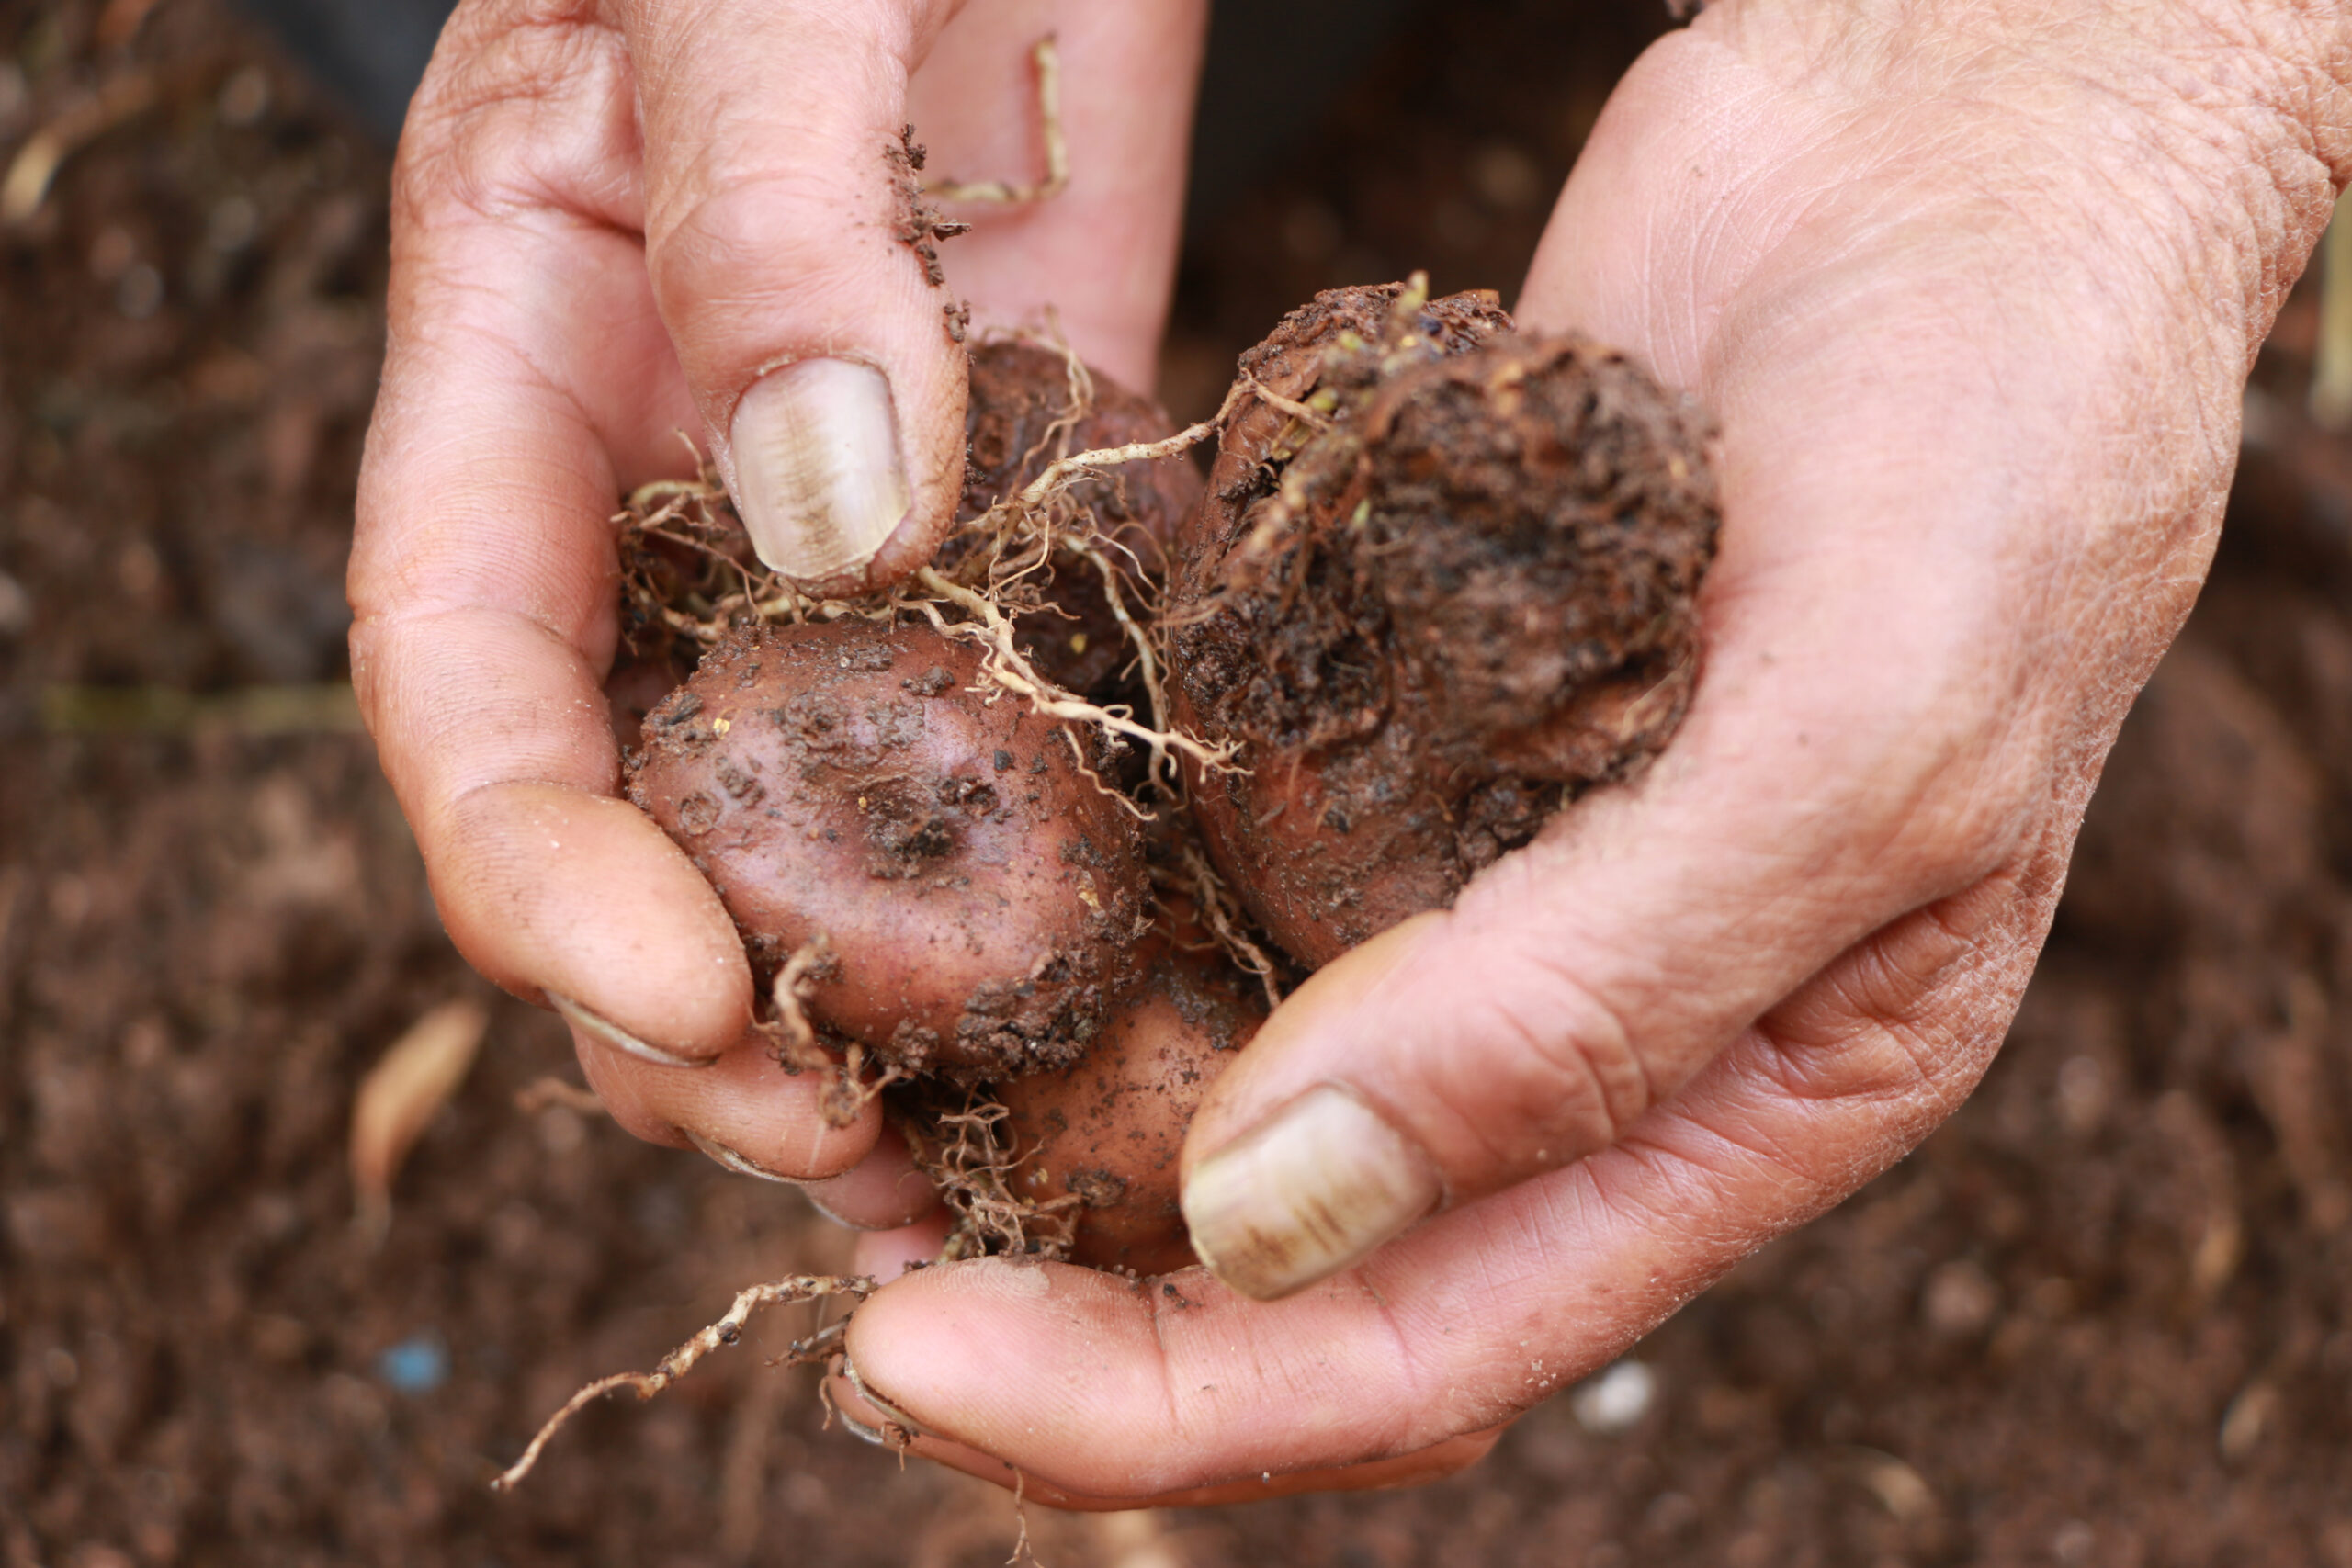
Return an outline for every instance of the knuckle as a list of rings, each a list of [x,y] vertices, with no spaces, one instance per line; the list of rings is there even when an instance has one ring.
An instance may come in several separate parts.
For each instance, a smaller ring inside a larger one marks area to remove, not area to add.
[[[865,271],[879,250],[859,241],[880,233],[879,222],[865,220],[866,196],[814,159],[797,160],[741,170],[710,165],[695,172],[693,189],[672,198],[669,210],[649,215],[648,260],[657,294],[667,310],[713,302],[732,307],[755,301],[763,291],[788,289],[806,305],[829,276]]]
[[[633,75],[621,36],[599,19],[588,0],[490,0],[458,12],[412,102],[393,173],[395,218],[405,227],[433,227],[538,207],[583,205],[591,193],[625,189],[633,183],[612,175],[634,163]],[[603,216],[626,220],[626,197]]]
[[[1451,1050],[1430,1076],[1430,1089],[1489,1161],[1507,1169],[1548,1168],[1611,1145],[1656,1100],[1657,1089],[1625,1020],[1601,995],[1555,961],[1532,955],[1521,958],[1509,987],[1497,987],[1464,1018],[1461,1032],[1476,1051],[1472,1071],[1463,1071],[1463,1052]]]

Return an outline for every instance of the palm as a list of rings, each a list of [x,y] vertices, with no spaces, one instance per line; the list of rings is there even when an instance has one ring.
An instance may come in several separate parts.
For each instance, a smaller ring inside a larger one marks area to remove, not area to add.
[[[1708,666],[1685,730],[1638,784],[1593,795],[1379,958],[1343,957],[1270,1023],[1204,1108],[1188,1152],[1204,1152],[1317,1081],[1362,1083],[1449,1172],[1455,1205],[1323,1285],[1259,1306],[1186,1276],[1182,1304],[1069,1271],[968,1264],[919,1274],[866,1304],[850,1345],[866,1382],[956,1438],[1076,1492],[1123,1494],[1411,1451],[1500,1420],[1617,1352],[1754,1245],[1828,1205],[1907,1149],[1966,1095],[1998,1044],[2048,924],[2076,822],[2121,713],[2185,613],[2217,526],[2245,360],[2266,323],[2274,269],[2306,254],[2329,192],[2316,159],[2293,167],[2301,206],[2247,215],[2196,137],[2068,77],[1954,35],[1910,58],[1892,34],[1841,53],[1758,8],[1713,10],[1644,61],[1604,116],[1535,263],[1521,319],[1611,339],[1704,398],[1721,422],[1724,548],[1707,590]],[[2133,40],[2088,37],[2056,49],[2112,49],[2122,71]]]

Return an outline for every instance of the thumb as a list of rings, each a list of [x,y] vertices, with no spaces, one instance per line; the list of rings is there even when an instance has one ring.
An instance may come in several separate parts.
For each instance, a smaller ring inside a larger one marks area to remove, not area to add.
[[[1430,1214],[1638,1139],[1637,1124],[1747,1031],[1760,1026],[1774,1037],[1859,1033],[1859,1024],[1904,1017],[2005,908],[1996,891],[2014,834],[2007,829],[1918,832],[1905,817],[1954,818],[1930,784],[1880,793],[1886,773],[1858,788],[1813,773],[1803,784],[1843,809],[1748,812],[1662,792],[1651,798],[1586,799],[1545,838],[1487,869],[1452,910],[1417,916],[1324,966],[1273,1014],[1195,1115],[1182,1157],[1182,1208],[1196,1252],[1230,1286],[1261,1301],[1286,1296],[1356,1262]],[[1868,945],[1868,987],[1820,976],[1840,954]],[[1874,1066],[1897,1083],[1927,1064],[1900,1058]],[[1855,1090],[1843,1083],[1800,1086],[1799,1099]],[[1882,753],[1888,772],[1911,772],[1898,755]]]
[[[845,592],[884,585],[927,561],[950,523],[961,478],[966,369],[959,319],[943,282],[914,155],[902,140],[908,78],[956,7],[951,0],[888,0],[849,7],[814,0],[629,2],[619,8],[636,73],[643,138],[646,257],[659,308],[714,445],[718,465],[763,560],[802,586]]]

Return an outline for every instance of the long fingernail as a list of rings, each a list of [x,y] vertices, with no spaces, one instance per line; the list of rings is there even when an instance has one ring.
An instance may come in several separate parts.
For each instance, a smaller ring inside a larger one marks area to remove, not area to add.
[[[595,1041],[660,1066],[686,1067],[707,1066],[705,1062],[681,1055],[647,1042],[570,998],[550,989],[544,992],[549,1003],[571,1025]]]
[[[1434,1207],[1442,1192],[1441,1179],[1423,1151],[1352,1093],[1339,1085],[1313,1089],[1195,1167],[1182,1190],[1182,1206],[1195,1250],[1218,1277],[1239,1292],[1262,1302],[1281,1298],[1344,1269],[1408,1228]]]
[[[754,1162],[739,1152],[693,1131],[681,1128],[685,1136],[695,1147],[715,1162],[732,1172],[775,1182],[792,1184],[789,1179]]]
[[[808,583],[839,576],[865,566],[907,516],[911,492],[900,454],[895,404],[887,378],[871,367],[842,359],[812,358],[785,366],[766,375],[744,394],[732,419],[731,442],[738,508],[761,560],[787,577]]]

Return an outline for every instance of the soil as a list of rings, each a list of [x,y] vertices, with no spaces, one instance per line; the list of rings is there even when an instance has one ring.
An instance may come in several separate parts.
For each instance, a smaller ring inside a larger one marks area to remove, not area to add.
[[[308,685],[341,676],[340,579],[356,453],[379,353],[385,159],[322,109],[215,0],[97,4],[0,5],[0,150],[127,72],[158,72],[155,104],[74,156],[33,224],[0,245],[0,1562],[97,1568],[163,1564],[1000,1563],[1015,1532],[1003,1494],[827,1433],[808,1374],[763,1368],[808,1318],[783,1312],[654,1403],[592,1410],[514,1496],[484,1489],[546,1414],[589,1375],[651,1364],[753,1280],[842,1264],[842,1241],[795,1195],[642,1144],[560,1102],[519,1111],[517,1090],[573,1068],[552,1020],[497,997],[482,1061],[401,1174],[389,1235],[373,1249],[353,1227],[345,1133],[357,1077],[430,1005],[484,989],[450,953],[368,748]],[[1475,1472],[1419,1492],[1090,1519],[1031,1516],[1049,1564],[2352,1564],[2352,457],[2299,414],[2313,325],[2308,291],[2291,301],[2258,370],[2249,448],[2212,587],[2110,766],[2048,958],[1984,1089],[1917,1154],[1828,1217],[1761,1253],[1640,1348],[1649,1373],[1538,1406]],[[1463,2],[1430,13],[1310,148],[1193,246],[1166,396],[1185,415],[1280,313],[1318,288],[1430,269],[1438,292],[1512,282],[1592,106],[1645,26],[1640,7]],[[212,695],[267,684],[286,705],[75,699],[62,683]]]

